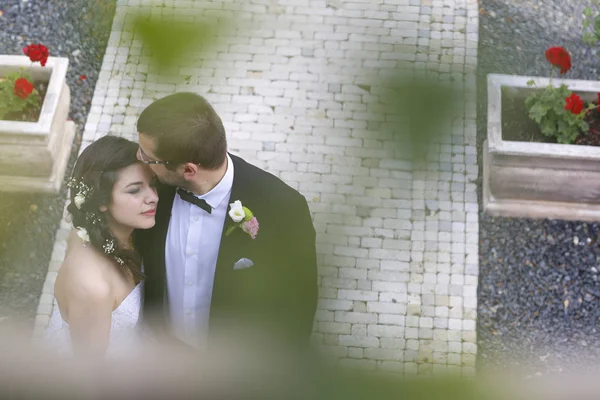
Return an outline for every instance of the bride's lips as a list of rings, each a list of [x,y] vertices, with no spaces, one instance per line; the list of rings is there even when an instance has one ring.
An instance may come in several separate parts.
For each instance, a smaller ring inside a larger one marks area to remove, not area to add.
[[[149,216],[154,216],[156,213],[156,209],[151,209],[153,210],[149,210],[143,213],[142,214],[142,215]]]

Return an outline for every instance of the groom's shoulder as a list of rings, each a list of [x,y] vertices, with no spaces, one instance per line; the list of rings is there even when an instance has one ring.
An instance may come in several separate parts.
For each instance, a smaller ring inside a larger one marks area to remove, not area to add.
[[[244,169],[244,174],[248,176],[252,181],[256,189],[262,191],[265,195],[274,196],[299,197],[305,198],[298,191],[273,174],[251,163],[238,156],[230,155],[237,167]]]

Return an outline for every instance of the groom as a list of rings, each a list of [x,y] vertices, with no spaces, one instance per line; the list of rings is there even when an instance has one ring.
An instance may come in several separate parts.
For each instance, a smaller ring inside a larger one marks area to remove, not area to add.
[[[227,152],[226,133],[220,118],[210,104],[198,94],[183,92],[167,96],[152,103],[142,112],[138,120],[139,144],[138,159],[151,167],[158,179],[159,201],[154,228],[135,232],[135,243],[142,256],[146,275],[144,313],[151,327],[193,347],[202,348],[224,329],[230,330],[252,328],[268,334],[280,335],[292,345],[308,346],[317,302],[317,276],[315,234],[308,205],[303,196],[274,176]]]

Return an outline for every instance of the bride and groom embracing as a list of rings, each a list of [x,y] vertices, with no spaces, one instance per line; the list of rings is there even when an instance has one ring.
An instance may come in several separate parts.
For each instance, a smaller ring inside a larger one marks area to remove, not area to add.
[[[240,331],[273,334],[294,346],[308,346],[317,302],[317,276],[315,234],[307,202],[303,196],[277,178],[227,151],[226,133],[221,120],[211,105],[201,96],[188,92],[174,94],[155,101],[142,112],[137,123],[139,144],[114,136],[106,136],[89,145],[77,159],[70,184],[70,202],[68,209],[74,228],[69,237],[66,255],[55,282],[55,296],[57,304],[45,333],[45,341],[55,348],[82,355],[97,357],[130,355],[150,342],[174,344],[183,349],[203,349],[224,332]]]

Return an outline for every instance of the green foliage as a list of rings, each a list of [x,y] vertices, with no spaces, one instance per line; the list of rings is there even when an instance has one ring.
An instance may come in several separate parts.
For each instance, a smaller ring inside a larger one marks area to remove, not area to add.
[[[30,108],[39,109],[41,104],[39,93],[34,89],[32,93],[27,98],[23,99],[14,93],[15,81],[20,78],[25,78],[32,83],[33,81],[29,74],[22,69],[21,71],[7,74],[4,78],[0,78],[0,120],[5,119],[8,115],[16,113],[21,113]]]
[[[582,41],[587,44],[591,46],[599,45],[600,40],[600,0],[591,0],[591,5],[585,8],[584,12]],[[600,50],[595,54],[600,58]]]
[[[536,91],[531,94],[526,98],[525,103],[530,118],[534,120],[539,126],[543,135],[557,139],[557,143],[568,144],[572,144],[581,132],[586,132],[590,129],[584,118],[587,112],[595,106],[592,104],[585,108],[578,114],[574,114],[569,110],[565,110],[566,98],[570,96],[572,92],[564,84],[557,88],[550,85],[542,90]],[[532,84],[531,80],[528,84]]]

